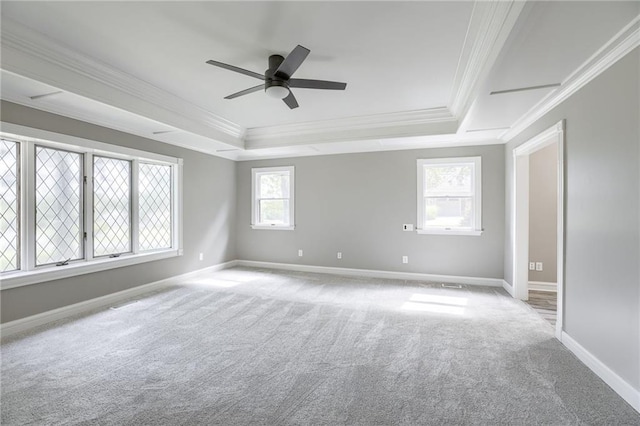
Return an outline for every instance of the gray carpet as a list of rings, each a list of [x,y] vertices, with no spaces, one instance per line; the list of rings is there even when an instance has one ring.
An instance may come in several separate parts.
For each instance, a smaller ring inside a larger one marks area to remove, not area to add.
[[[243,268],[215,272],[151,294],[130,305],[98,311],[6,339],[2,344],[1,421],[3,425],[109,424],[154,425],[172,424],[261,425],[530,425],[639,425],[640,416],[553,337],[553,328],[526,305],[510,298],[502,289],[466,286],[460,289],[443,289],[439,284],[344,277]]]

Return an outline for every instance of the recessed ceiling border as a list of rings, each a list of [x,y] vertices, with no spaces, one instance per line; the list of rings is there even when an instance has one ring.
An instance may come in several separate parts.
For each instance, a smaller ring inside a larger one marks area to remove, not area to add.
[[[247,129],[245,136],[245,149],[252,149],[321,143],[380,138],[438,134],[454,131],[457,126],[457,120],[446,107],[378,114],[321,121],[291,124],[287,125],[253,128]]]
[[[38,32],[7,18],[3,18],[0,41],[3,49],[2,69],[105,104],[203,136],[241,148],[244,129],[238,125],[159,88],[149,83],[60,44]]]
[[[510,141],[525,130],[536,121],[567,99],[614,64],[640,45],[640,14],[624,27],[563,81],[559,88],[550,93],[525,113],[507,130],[498,137],[506,143]]]
[[[478,95],[478,92],[502,49],[525,5],[525,1],[518,0],[506,1],[483,1],[477,0],[474,5],[455,76],[453,88],[449,104],[450,111],[461,123],[468,114],[472,104]]]

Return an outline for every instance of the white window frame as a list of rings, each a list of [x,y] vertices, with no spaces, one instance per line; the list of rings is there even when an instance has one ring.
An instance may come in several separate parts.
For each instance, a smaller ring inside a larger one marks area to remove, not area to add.
[[[482,183],[481,160],[479,155],[474,157],[470,157],[419,159],[417,161],[417,220],[416,233],[421,234],[452,235],[480,236],[483,232],[482,225]],[[443,164],[460,164],[463,163],[474,163],[474,193],[473,197],[474,213],[473,219],[474,219],[473,227],[469,228],[455,227],[456,228],[434,227],[424,227],[424,170],[426,165]]]
[[[294,200],[295,196],[295,173],[294,166],[280,166],[274,167],[251,168],[252,175],[251,192],[251,229],[276,230],[295,230],[295,204]],[[289,224],[269,224],[259,223],[259,204],[257,201],[257,191],[259,177],[264,174],[280,173],[288,171],[289,175]]]
[[[0,122],[1,127],[0,136],[6,139],[20,142],[20,263],[21,269],[0,274],[0,289],[13,288],[90,273],[183,255],[182,187],[183,171],[183,163],[182,159],[57,133],[4,122]],[[87,183],[83,189],[84,199],[84,258],[62,266],[49,265],[35,266],[35,145],[78,152],[84,154],[84,173]],[[132,162],[132,201],[131,205],[132,251],[116,257],[93,257],[93,159],[94,155],[128,160]],[[170,248],[150,251],[140,252],[138,248],[138,162],[168,165],[172,166],[172,243]]]

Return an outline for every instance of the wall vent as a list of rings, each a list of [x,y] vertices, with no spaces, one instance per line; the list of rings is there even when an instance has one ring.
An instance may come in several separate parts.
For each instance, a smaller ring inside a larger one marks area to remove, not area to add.
[[[461,289],[464,287],[460,284],[445,283],[441,283],[441,287],[443,288],[456,289]]]
[[[117,310],[131,305],[135,304],[139,302],[139,300],[130,300],[132,301],[128,301],[121,304],[110,307],[110,309],[115,310]]]

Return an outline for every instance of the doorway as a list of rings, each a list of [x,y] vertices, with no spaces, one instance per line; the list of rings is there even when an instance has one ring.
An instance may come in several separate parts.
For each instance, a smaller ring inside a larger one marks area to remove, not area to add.
[[[556,149],[556,159],[555,169],[557,190],[555,207],[556,247],[555,261],[556,265],[556,318],[555,325],[556,337],[560,340],[562,331],[563,307],[563,275],[564,241],[563,223],[564,211],[564,120],[560,122],[516,148],[513,152],[514,176],[514,192],[513,245],[514,249],[513,266],[513,293],[514,297],[525,301],[530,299],[530,290],[529,286],[530,276],[529,265],[532,260],[535,272],[537,259],[530,259],[530,208],[531,196],[530,189],[531,169],[531,155],[542,150]],[[531,299],[532,304],[549,303],[554,299],[536,291]]]

